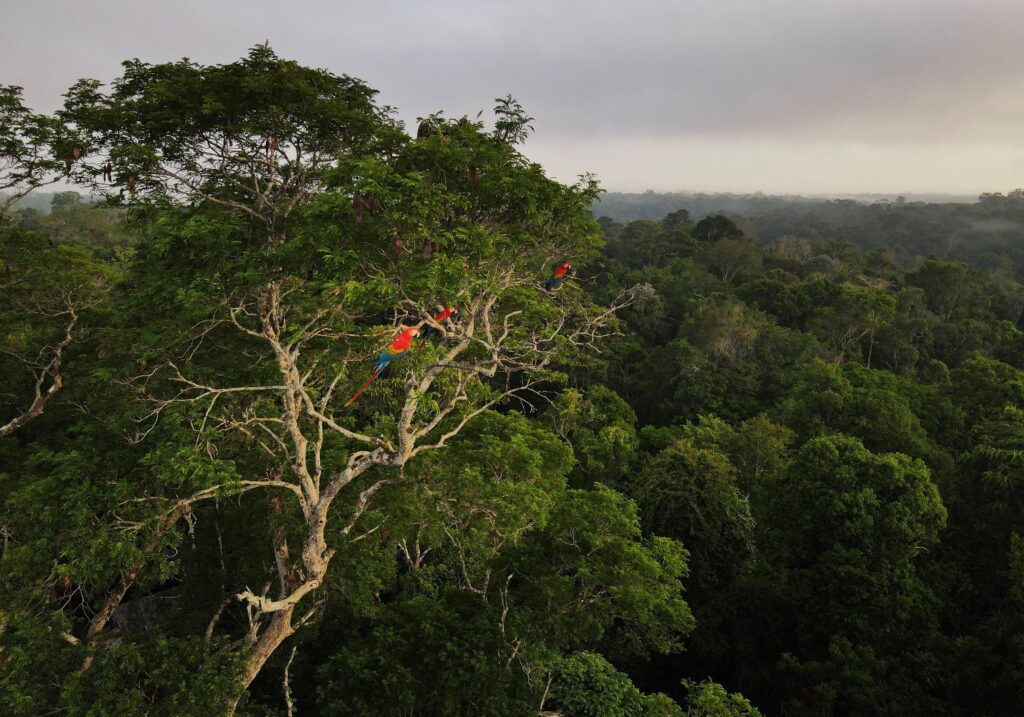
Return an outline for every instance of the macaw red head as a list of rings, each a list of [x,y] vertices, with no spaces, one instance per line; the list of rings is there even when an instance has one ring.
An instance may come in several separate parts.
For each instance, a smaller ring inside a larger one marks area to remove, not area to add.
[[[413,328],[402,331],[395,340],[391,342],[391,349],[395,351],[403,351],[407,349],[413,341],[413,340],[420,331],[415,325]]]

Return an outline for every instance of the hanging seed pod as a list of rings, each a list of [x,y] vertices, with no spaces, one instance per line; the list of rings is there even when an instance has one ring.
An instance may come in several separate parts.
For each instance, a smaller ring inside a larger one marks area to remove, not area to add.
[[[467,163],[466,166],[466,170],[469,177],[472,188],[476,191],[478,184],[478,176],[476,168],[472,165]]]
[[[128,179],[128,190],[130,195],[135,197],[136,189],[136,179],[135,175],[131,175]]]
[[[433,247],[429,239],[425,239],[423,243],[422,251],[423,259],[428,262],[431,259],[433,251]]]
[[[78,160],[81,156],[82,151],[79,146],[74,146],[72,149],[72,156],[74,160]]]
[[[393,243],[396,254],[401,255],[404,251],[404,242],[400,237],[396,236]]]

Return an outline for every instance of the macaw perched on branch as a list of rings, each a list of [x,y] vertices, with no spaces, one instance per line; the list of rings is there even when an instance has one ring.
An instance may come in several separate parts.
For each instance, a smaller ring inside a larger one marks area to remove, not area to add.
[[[384,350],[375,361],[376,369],[372,375],[345,405],[347,406],[354,402],[391,362],[399,358],[410,348],[413,338],[421,332],[417,326],[403,330]]]
[[[552,276],[548,281],[545,286],[546,291],[550,292],[558,288],[566,279],[571,277],[574,273],[571,262],[565,261],[554,267]]]
[[[434,322],[440,326],[447,320],[458,314],[458,308],[452,306],[444,309],[434,317]],[[421,337],[424,343],[430,337],[436,334],[442,333],[442,329],[429,324],[423,330]]]

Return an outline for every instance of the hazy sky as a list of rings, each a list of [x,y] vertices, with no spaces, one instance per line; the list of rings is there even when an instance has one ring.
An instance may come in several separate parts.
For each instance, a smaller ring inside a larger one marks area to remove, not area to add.
[[[267,38],[279,55],[364,79],[408,121],[439,109],[456,116],[491,108],[494,97],[512,93],[537,120],[525,152],[563,181],[592,170],[610,190],[696,190],[811,194],[861,192],[943,192],[972,194],[1024,186],[1024,0],[680,0],[676,1],[526,0],[456,2],[452,0],[204,0],[4,0],[0,5],[0,83],[22,85],[29,103],[42,111],[58,106],[62,92],[79,77],[114,78],[127,57],[156,62],[187,57],[206,64],[231,61]]]

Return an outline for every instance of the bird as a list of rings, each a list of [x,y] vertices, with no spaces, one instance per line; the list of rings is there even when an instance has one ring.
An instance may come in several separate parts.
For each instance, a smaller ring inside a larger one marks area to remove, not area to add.
[[[400,332],[382,352],[374,362],[376,368],[371,376],[349,400],[345,405],[347,406],[353,403],[369,386],[391,362],[401,357],[410,348],[412,341],[421,331],[418,327],[411,327]]]
[[[440,326],[444,321],[448,320],[458,314],[458,308],[453,306],[449,306],[434,316],[434,322]],[[424,329],[421,336],[421,345],[431,336],[442,333],[442,330],[436,326],[428,324]]]
[[[547,282],[545,286],[546,291],[550,292],[556,289],[568,278],[572,275],[572,265],[569,261],[564,261],[554,267],[551,278]]]

